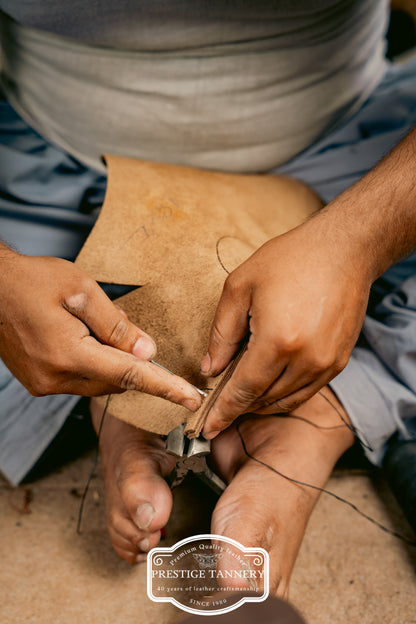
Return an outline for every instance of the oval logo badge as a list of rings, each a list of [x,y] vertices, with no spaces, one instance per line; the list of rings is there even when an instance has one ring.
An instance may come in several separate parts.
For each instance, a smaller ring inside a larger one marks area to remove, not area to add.
[[[215,534],[200,534],[182,540],[171,547],[155,547],[148,553],[147,564],[147,592],[150,599],[156,602],[170,602],[179,608],[190,613],[201,615],[216,615],[236,609],[246,602],[260,602],[266,600],[269,594],[269,555],[263,548],[246,548],[235,540]]]

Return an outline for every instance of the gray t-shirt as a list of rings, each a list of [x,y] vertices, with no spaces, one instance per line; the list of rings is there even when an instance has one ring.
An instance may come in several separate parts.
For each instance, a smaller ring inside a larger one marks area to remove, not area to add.
[[[380,80],[385,70],[384,41],[388,8],[387,0],[179,0],[110,1],[0,0],[3,59],[2,87],[17,110],[39,132],[86,163],[100,169],[100,155],[107,153],[236,172],[266,171],[294,157],[343,116],[359,105]]]
[[[232,171],[260,171],[272,168],[300,151],[342,116],[350,113],[376,85],[384,71],[383,42],[388,3],[375,0],[293,0],[289,1],[193,0],[117,0],[70,0],[0,0],[3,55],[3,87],[16,109],[45,136],[89,164],[100,167],[100,154],[106,152]],[[16,485],[56,434],[78,397],[63,396],[32,398],[0,363],[0,469]]]

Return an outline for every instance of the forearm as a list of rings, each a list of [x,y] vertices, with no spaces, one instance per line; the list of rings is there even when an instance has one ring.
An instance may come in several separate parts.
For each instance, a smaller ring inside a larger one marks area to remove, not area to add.
[[[362,258],[371,281],[375,280],[392,264],[413,251],[416,247],[416,128],[387,156],[372,170],[357,183],[335,199],[315,218],[311,220],[310,225],[319,225],[333,240],[335,251],[341,244],[345,250],[345,242],[349,247],[353,256]]]
[[[1,241],[0,242],[0,260],[4,259],[16,254],[16,252],[14,251]]]

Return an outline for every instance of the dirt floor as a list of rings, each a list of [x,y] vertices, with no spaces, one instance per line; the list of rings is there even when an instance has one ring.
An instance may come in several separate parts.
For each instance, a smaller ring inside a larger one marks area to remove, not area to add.
[[[13,489],[0,480],[0,622],[6,624],[30,623],[43,624],[145,624],[174,622],[180,613],[175,606],[151,602],[146,596],[146,568],[143,564],[133,568],[116,557],[106,535],[103,487],[99,471],[92,481],[83,516],[82,535],[77,535],[76,526],[81,494],[92,465],[92,453],[34,484]],[[308,624],[416,624],[416,551],[362,518],[344,505],[324,495],[313,513],[299,556],[292,582],[291,600]],[[356,504],[365,512],[391,528],[410,535],[410,531],[386,485],[379,475],[363,470],[337,469],[327,488]],[[166,545],[183,537],[209,530],[210,497],[205,490],[190,484],[176,490],[173,519],[168,525]]]

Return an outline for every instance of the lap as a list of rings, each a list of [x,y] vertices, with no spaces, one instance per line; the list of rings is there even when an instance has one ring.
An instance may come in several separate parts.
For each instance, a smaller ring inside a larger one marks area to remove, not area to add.
[[[19,251],[32,255],[50,255],[74,259],[95,221],[98,209],[103,201],[106,181],[105,176],[83,165],[59,148],[48,143],[22,120],[5,100],[0,99],[0,158],[2,165],[0,172],[0,230],[3,239]],[[416,124],[416,58],[402,66],[392,67],[362,108],[292,161],[274,172],[292,176],[306,182],[327,202],[358,180]],[[0,361],[0,380],[3,372],[3,381],[0,385],[0,427],[5,424],[14,398],[19,397],[20,405],[31,404],[20,419],[14,419],[15,440],[19,442],[25,439],[29,429],[35,430],[37,420],[44,424],[48,418],[61,422],[73,406],[74,396],[63,400],[47,397],[41,400],[32,398],[6,370]],[[416,273],[416,254],[409,259],[392,267],[375,285],[372,312],[376,310],[388,293]],[[391,375],[388,361],[370,348],[370,357],[378,357],[383,375]],[[40,453],[50,438],[44,426],[45,435],[37,441],[33,456]],[[18,460],[19,454],[15,449],[13,463],[14,481],[18,481],[17,473],[25,472]],[[389,336],[384,342],[399,353],[407,338],[391,341]],[[359,354],[352,364],[353,378],[366,378],[358,366]],[[406,387],[407,411],[411,412],[409,397],[413,397],[413,390]],[[392,426],[399,428],[401,415],[393,425],[390,418],[384,438]],[[372,327],[370,340],[378,340],[376,331]],[[370,370],[371,366],[364,357],[364,369]],[[406,380],[393,379],[402,387]],[[414,308],[405,312],[411,315],[416,314]],[[20,457],[27,456],[27,449],[23,449]],[[0,470],[2,467],[2,453],[0,447]],[[415,282],[408,282],[407,287],[413,288]],[[367,388],[374,382],[366,380]],[[56,420],[57,410],[62,415]],[[403,330],[408,336],[409,328]],[[340,380],[338,390],[344,383]]]

